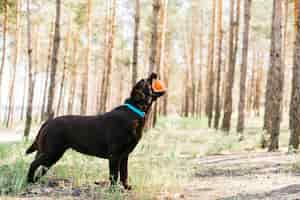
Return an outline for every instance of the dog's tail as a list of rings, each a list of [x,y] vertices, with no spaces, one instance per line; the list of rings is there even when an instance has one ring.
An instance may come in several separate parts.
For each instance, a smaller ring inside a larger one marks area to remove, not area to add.
[[[37,150],[36,144],[35,140],[32,145],[26,150],[26,155],[30,154],[31,153],[32,153]]]
[[[36,151],[37,149],[38,151],[38,141],[40,136],[41,138],[41,136],[44,131],[46,124],[47,126],[47,120],[41,127],[34,141],[31,145],[26,151],[26,153],[25,151],[26,155],[30,154]]]

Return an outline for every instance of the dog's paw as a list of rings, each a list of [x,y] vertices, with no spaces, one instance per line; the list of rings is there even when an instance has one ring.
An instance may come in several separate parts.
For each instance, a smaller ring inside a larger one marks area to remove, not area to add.
[[[128,190],[132,190],[132,186],[127,184],[126,184],[122,186],[125,188],[123,189]]]

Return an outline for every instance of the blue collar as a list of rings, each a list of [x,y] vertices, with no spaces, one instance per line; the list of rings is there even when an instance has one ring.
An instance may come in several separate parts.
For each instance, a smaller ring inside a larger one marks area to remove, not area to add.
[[[137,114],[141,117],[143,117],[141,118],[145,117],[145,112],[144,112],[132,105],[127,103],[123,104],[126,106],[131,110]]]

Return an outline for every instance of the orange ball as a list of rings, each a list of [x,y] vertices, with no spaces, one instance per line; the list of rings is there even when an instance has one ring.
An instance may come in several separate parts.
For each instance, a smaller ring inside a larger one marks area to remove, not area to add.
[[[155,93],[156,92],[164,92],[166,89],[165,85],[163,81],[156,79],[158,80],[156,80],[152,83],[152,87]]]

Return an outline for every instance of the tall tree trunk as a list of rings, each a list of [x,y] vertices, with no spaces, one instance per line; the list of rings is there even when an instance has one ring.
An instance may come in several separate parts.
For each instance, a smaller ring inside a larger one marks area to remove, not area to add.
[[[207,118],[208,116],[208,126],[211,127],[211,124],[213,116],[214,95],[214,56],[215,30],[215,26],[216,6],[216,0],[213,0],[212,16],[211,21],[211,31],[209,37],[208,59],[207,68],[208,66],[207,75],[208,78],[207,83],[207,88],[206,105],[206,109],[205,107]]]
[[[8,105],[8,113],[6,121],[6,127],[8,127],[11,125],[13,117],[14,107],[13,109],[14,99],[15,80],[16,76],[16,68],[18,64],[19,59],[20,43],[20,16],[21,2],[22,1],[18,0],[16,2],[16,18],[15,37],[15,42],[14,57],[11,72],[11,78],[9,84]]]
[[[236,18],[234,18],[234,0],[230,0],[230,17],[229,38],[229,45],[228,64],[228,68],[226,76],[225,98],[224,101],[224,114],[222,124],[222,130],[226,132],[229,132],[231,126],[232,104],[232,93],[234,82],[235,68],[236,62],[236,58],[238,43],[239,24],[240,4],[240,0],[237,0],[236,5]]]
[[[77,74],[77,51],[78,35],[75,33],[74,32],[73,39],[73,48],[72,57],[70,73],[71,73],[70,87],[68,99],[67,112],[68,114],[72,114],[73,110],[73,107],[75,94]]]
[[[57,107],[56,114],[59,115],[61,107],[61,106],[63,99],[63,95],[65,86],[65,82],[68,62],[69,50],[71,26],[71,24],[69,24],[69,29],[67,33],[65,44],[64,59],[63,69],[61,83],[60,81],[59,95]],[[71,23],[70,21],[69,23]]]
[[[189,32],[186,27],[184,31],[184,62],[186,66],[184,78],[184,83],[185,93],[184,98],[183,115],[184,117],[188,117],[189,115],[191,99],[191,89],[192,91],[191,78],[191,57],[188,45],[189,44],[188,37],[189,34],[187,33]],[[186,24],[188,24],[187,22]],[[187,21],[188,23],[188,20]]]
[[[32,52],[31,33],[31,19],[30,4],[30,0],[27,0],[27,43],[28,63],[28,71],[27,69],[28,75],[28,91],[26,115],[25,126],[24,134],[25,138],[28,138],[30,131],[32,119],[32,108],[34,93],[34,82],[33,77],[32,56]]]
[[[233,62],[235,66],[236,64],[237,55],[239,40],[239,34],[240,20],[241,0],[235,0],[237,1],[236,4],[236,13],[234,23],[235,24],[234,29],[234,41],[233,58]]]
[[[196,106],[195,108],[196,102],[196,86],[195,67],[195,61],[196,35],[195,37],[196,31],[196,9],[194,8],[192,8],[192,17],[191,22],[192,22],[191,26],[191,30],[192,30],[190,34],[191,39],[190,54],[190,83],[191,101],[190,111],[192,116],[194,117],[196,113]]]
[[[197,95],[197,115],[200,119],[202,111],[202,102],[203,104],[202,98],[203,96],[202,91],[203,83],[202,78],[203,58],[203,43],[204,45],[203,38],[203,34],[202,27],[200,27],[199,40],[199,63],[198,78]]]
[[[102,83],[102,88],[101,92],[102,96],[101,97],[101,101],[100,112],[105,112],[107,108],[106,109],[109,96],[109,92],[111,83],[111,77],[113,61],[113,56],[114,50],[113,52],[114,47],[115,33],[116,13],[116,0],[113,0],[112,5],[110,5],[110,12],[108,22],[108,37],[106,53],[106,58],[107,66],[105,70],[104,71]]]
[[[138,59],[139,41],[139,36],[140,18],[140,0],[135,0],[136,5],[135,22],[134,40],[133,47],[133,53],[132,70],[132,86],[136,83],[138,74]]]
[[[300,13],[299,15],[300,9],[300,0],[294,0],[295,12],[295,27],[296,39],[294,49],[294,58],[293,69],[292,88],[292,92],[290,106],[290,130],[291,130],[289,142],[289,151],[294,151],[292,150],[298,149],[299,145],[300,127],[300,78],[299,80],[300,74]]]
[[[60,25],[61,5],[61,0],[56,0],[56,11],[55,28],[53,41],[53,45],[51,63],[51,68],[50,79],[48,96],[47,109],[47,117],[48,119],[52,117],[53,117],[54,113],[53,106],[54,97],[55,87],[55,80],[57,68],[58,58],[59,49],[60,41]]]
[[[267,127],[267,132],[271,137],[270,144],[268,150],[273,151],[277,150],[279,147],[280,120],[280,114],[281,109],[280,108],[282,100],[283,86],[283,77],[282,54],[282,34],[281,30],[282,16],[282,7],[281,0],[273,0],[273,11],[272,28],[270,60],[271,65],[269,69],[268,78],[267,89],[269,96],[264,100],[269,103],[268,111],[266,106],[265,112],[269,112],[269,119]]]
[[[51,52],[53,44],[53,35],[54,23],[51,23],[51,26],[49,36],[49,42],[47,59],[46,74],[44,87],[44,91],[42,104],[41,113],[41,121],[44,121],[46,117],[45,115],[45,111],[47,98],[48,86],[49,82],[50,68],[51,56]]]
[[[214,128],[217,129],[219,128],[219,121],[221,113],[220,105],[220,89],[221,75],[222,57],[222,41],[223,37],[222,28],[222,16],[223,2],[222,0],[218,0],[218,15],[217,30],[218,46],[217,53],[218,61],[216,64],[217,69],[216,70],[217,75],[216,80],[217,80],[216,89],[216,94],[215,113],[214,124]]]
[[[87,43],[85,59],[85,68],[84,66],[82,77],[83,77],[82,81],[81,102],[80,114],[85,114],[87,113],[88,99],[88,89],[89,77],[90,59],[90,50],[92,35],[92,21],[91,17],[92,11],[92,0],[87,0]]]
[[[160,5],[160,0],[153,0],[153,5],[152,24],[152,30],[150,48],[149,67],[149,75],[157,69],[157,64],[156,62],[158,54],[157,53],[158,34],[158,25],[160,8],[161,4]]]
[[[40,39],[40,34],[38,24],[35,24],[33,27],[33,34],[34,32],[33,39],[33,68],[32,70],[34,74],[33,80],[32,84],[34,85],[31,87],[35,88],[32,90],[35,90],[36,77],[35,75],[37,72],[39,64],[40,46],[39,47]],[[35,122],[37,122],[38,118],[35,118]],[[36,104],[38,107],[38,100]],[[34,110],[32,115],[34,116]],[[37,114],[36,115],[37,117]]]
[[[244,129],[244,120],[245,110],[246,90],[247,75],[248,59],[248,53],[249,33],[250,24],[251,12],[251,0],[244,0],[244,27],[243,40],[242,61],[241,69],[240,82],[240,95],[239,102],[238,117],[237,132],[241,134],[243,133]]]
[[[158,31],[159,15],[161,7],[161,3],[160,0],[153,0],[152,22],[152,29],[150,47],[149,66],[149,74],[153,73],[152,72],[156,71],[157,67],[157,58],[158,54],[157,50],[158,42]],[[150,113],[146,127],[146,128],[150,128],[154,126],[156,113],[156,105],[154,105],[154,110],[152,111],[150,111]]]
[[[159,24],[160,30],[159,45],[158,49],[159,53],[157,64],[158,68],[157,70],[159,75],[161,79],[165,80],[164,74],[165,68],[165,59],[166,47],[166,32],[167,22],[168,4],[168,0],[163,0],[161,1],[161,5],[162,9],[160,11],[160,26]],[[156,112],[156,119],[158,113],[162,113],[163,99],[164,98],[161,98],[157,100],[158,112],[157,114]]]
[[[2,27],[3,27],[2,46],[2,55],[1,59],[0,74],[0,96],[2,97],[2,86],[3,72],[5,64],[6,56],[6,46],[8,27],[8,4],[7,0],[3,0],[3,10],[4,14],[3,19],[3,23]],[[0,110],[1,112],[2,105],[1,100],[2,98],[0,98]]]

